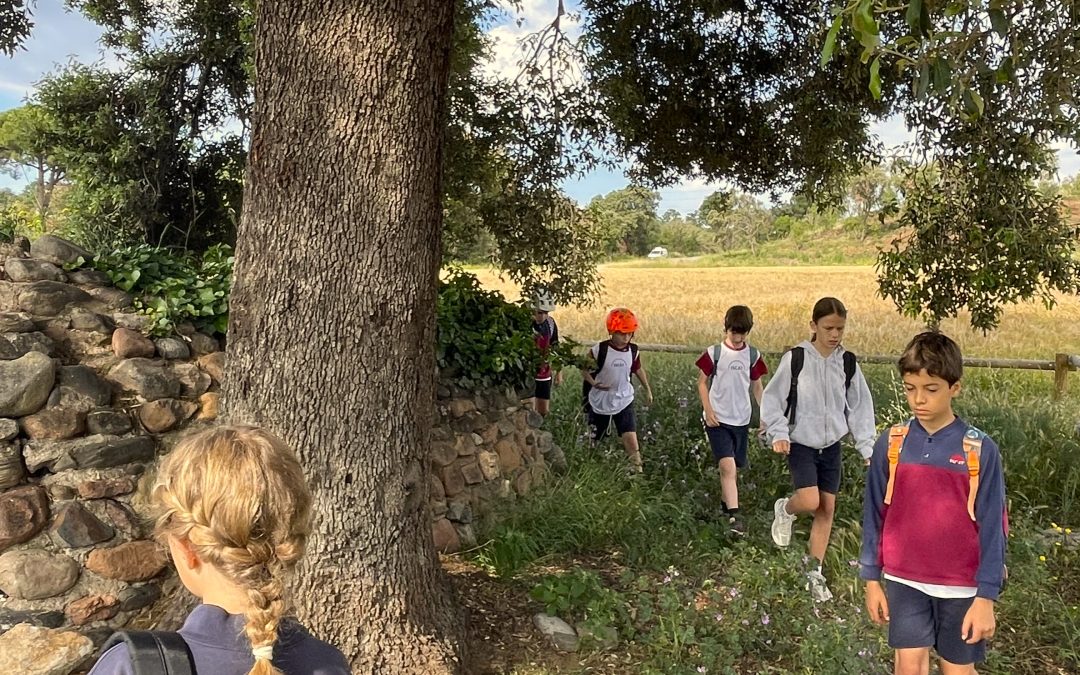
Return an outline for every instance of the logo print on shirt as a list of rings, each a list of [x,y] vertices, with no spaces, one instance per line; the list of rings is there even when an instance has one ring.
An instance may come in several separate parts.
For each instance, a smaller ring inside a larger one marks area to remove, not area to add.
[[[611,363],[615,367],[624,367],[627,365],[627,361],[623,358],[618,358]]]
[[[949,462],[954,465],[964,465],[966,462],[964,456],[959,454],[955,454],[950,457]]]

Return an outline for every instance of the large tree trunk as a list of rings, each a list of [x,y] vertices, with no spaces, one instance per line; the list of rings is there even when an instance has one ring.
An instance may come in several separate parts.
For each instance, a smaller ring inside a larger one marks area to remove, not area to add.
[[[460,625],[432,544],[425,449],[434,411],[434,327],[441,224],[440,153],[454,0],[294,0],[257,3],[255,108],[242,220],[238,233],[224,403],[229,420],[266,424],[297,449],[314,490],[318,521],[296,583],[299,616],[317,634],[343,649],[358,673],[444,673],[461,671]]]

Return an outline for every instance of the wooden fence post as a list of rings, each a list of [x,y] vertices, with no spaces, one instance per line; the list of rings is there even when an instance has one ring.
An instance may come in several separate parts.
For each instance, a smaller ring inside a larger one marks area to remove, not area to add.
[[[1064,395],[1066,391],[1069,371],[1073,369],[1069,355],[1062,353],[1055,354],[1054,369],[1054,387],[1053,400],[1060,400]]]

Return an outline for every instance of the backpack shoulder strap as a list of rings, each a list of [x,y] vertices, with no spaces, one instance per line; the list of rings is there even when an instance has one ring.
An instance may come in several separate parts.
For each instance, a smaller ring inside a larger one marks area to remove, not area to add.
[[[760,352],[753,346],[749,344],[750,356],[750,368],[753,369],[760,357]]]
[[[594,376],[600,372],[603,368],[609,348],[609,341],[605,340],[598,344],[596,358],[596,367],[593,372]]]
[[[969,477],[969,492],[967,506],[969,516],[974,521],[976,520],[975,511],[975,504],[979,483],[982,445],[985,434],[975,427],[969,427],[963,438],[963,446]]]
[[[903,424],[892,426],[889,432],[888,459],[888,477],[884,501],[885,505],[891,504],[894,488],[895,476],[900,455],[904,442],[909,431],[910,424],[910,420]]]
[[[632,362],[633,361],[637,360],[639,352],[639,348],[637,344],[631,342],[629,344],[631,355]]]
[[[797,406],[798,392],[798,378],[804,363],[805,352],[803,348],[797,346],[789,350],[790,358],[790,385],[785,412],[790,424],[794,424]]]
[[[857,358],[855,353],[845,350],[843,354],[843,363],[845,375],[845,389],[849,388],[854,377],[857,367]]]
[[[133,631],[122,631],[113,634],[102,648],[102,652],[121,642],[126,645],[135,675],[197,675],[190,648],[182,636],[177,632]]]

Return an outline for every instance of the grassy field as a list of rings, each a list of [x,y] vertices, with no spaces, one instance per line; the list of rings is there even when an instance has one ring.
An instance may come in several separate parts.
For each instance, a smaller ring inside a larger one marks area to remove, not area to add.
[[[859,675],[891,672],[891,658],[883,632],[864,618],[862,586],[856,577],[864,469],[854,451],[848,448],[835,528],[824,570],[837,599],[815,606],[804,587],[805,547],[809,521],[800,518],[790,550],[775,549],[768,535],[772,501],[791,489],[785,463],[762,446],[752,445],[749,469],[740,475],[740,497],[750,530],[745,538],[732,538],[719,518],[718,482],[700,426],[692,360],[682,355],[646,354],[657,400],[650,409],[637,408],[646,475],[640,480],[626,479],[621,451],[613,442],[594,449],[584,442],[576,374],[557,390],[547,425],[569,457],[570,471],[515,505],[481,530],[481,547],[468,555],[508,597],[520,597],[521,614],[546,609],[601,637],[587,640],[576,657],[537,652],[534,640],[518,660],[482,672],[545,675],[560,673],[653,674],[850,673]],[[1010,584],[998,605],[999,629],[989,659],[980,674],[1051,675],[1080,672],[1080,551],[1070,548],[1065,530],[1080,525],[1080,441],[1073,433],[1080,394],[1050,405],[1039,373],[983,372],[970,379],[957,411],[997,438],[1003,450],[1010,501]],[[893,369],[885,366],[866,367],[881,427],[906,416]]]
[[[604,289],[595,306],[587,308],[560,308],[555,314],[562,333],[583,340],[603,336],[603,315],[612,306],[628,306],[638,314],[642,326],[637,335],[637,342],[694,345],[710,344],[722,334],[724,311],[732,304],[747,304],[755,314],[755,327],[750,340],[764,350],[778,350],[806,338],[812,305],[820,296],[835,296],[845,303],[849,311],[845,345],[857,353],[895,355],[922,326],[919,322],[899,316],[891,303],[878,297],[874,268],[867,266],[716,267],[712,268],[636,267],[623,263],[601,267]],[[969,329],[967,316],[943,322],[942,330],[956,338],[967,356],[1052,359],[1056,352],[1080,353],[1080,297],[1061,297],[1052,311],[1034,302],[1007,308],[1000,329],[986,335]],[[500,291],[510,300],[519,297],[518,289],[489,270],[474,270],[485,285]]]

